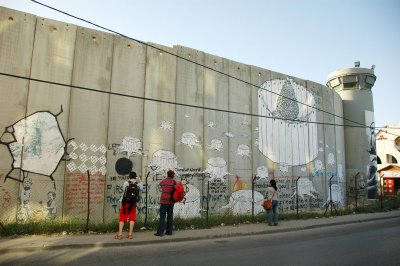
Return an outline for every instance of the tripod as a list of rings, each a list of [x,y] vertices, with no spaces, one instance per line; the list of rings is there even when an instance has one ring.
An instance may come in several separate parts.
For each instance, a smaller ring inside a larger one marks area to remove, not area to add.
[[[334,208],[336,215],[338,215],[334,202],[332,200],[331,182],[331,181],[334,176],[332,174],[332,176],[329,180],[329,185],[330,199],[327,205],[326,206],[325,212],[324,213],[324,217],[330,205],[331,216],[332,214],[332,207]]]

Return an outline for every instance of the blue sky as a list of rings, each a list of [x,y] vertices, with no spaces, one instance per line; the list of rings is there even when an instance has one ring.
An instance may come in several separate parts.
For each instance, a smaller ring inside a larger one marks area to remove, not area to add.
[[[376,64],[375,72],[377,80],[373,89],[376,127],[400,124],[399,91],[397,80],[400,75],[400,0],[344,0],[340,1],[316,0],[184,0],[63,0],[37,0],[40,2],[144,42],[150,42],[170,46],[177,44],[192,48],[240,62],[268,69],[326,85],[327,76],[337,69],[353,67],[355,61],[361,61],[361,67],[369,68]],[[6,7],[53,19],[88,27],[94,27],[85,23],[42,6],[29,0],[0,0],[0,6]]]

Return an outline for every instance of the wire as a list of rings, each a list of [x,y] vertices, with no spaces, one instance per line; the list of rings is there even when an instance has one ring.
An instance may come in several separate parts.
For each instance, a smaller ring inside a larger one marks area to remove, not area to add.
[[[32,81],[50,84],[53,85],[74,88],[94,92],[112,95],[131,98],[161,103],[182,106],[186,107],[202,109],[207,110],[221,112],[244,115],[253,116],[251,117],[267,118],[287,121],[296,122],[300,121],[295,119],[290,119],[278,118],[271,116],[267,116],[249,113],[220,109],[208,107],[194,105],[169,101],[156,99],[145,97],[129,95],[121,93],[103,91],[91,88],[86,87],[67,84],[39,79],[26,77],[0,72],[0,75],[16,78]],[[317,122],[307,121],[308,124],[314,124],[334,126],[352,127],[361,128],[370,128],[369,126],[355,125],[346,125],[333,123]]]
[[[205,68],[243,83],[249,85],[258,89],[261,89],[260,86],[256,85],[223,72],[212,68],[194,61],[188,59],[170,52],[141,41],[128,36],[113,30],[107,28],[87,20],[68,13],[66,12],[50,6],[34,0],[30,0],[33,2],[53,10],[89,24],[104,30],[126,38],[160,51],[176,57],[177,58],[181,59],[194,64]],[[329,112],[307,104],[275,92],[266,90],[267,91],[292,101],[311,108],[344,120],[364,127],[368,127],[367,126],[359,122],[354,121]],[[281,119],[286,120],[292,121],[289,119]]]

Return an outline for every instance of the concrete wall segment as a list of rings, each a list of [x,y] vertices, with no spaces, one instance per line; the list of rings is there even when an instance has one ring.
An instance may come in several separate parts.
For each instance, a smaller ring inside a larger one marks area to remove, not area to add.
[[[204,91],[204,68],[200,65],[204,65],[204,53],[193,49],[181,46],[177,46],[177,56],[182,57],[177,59],[176,90],[176,114],[175,123],[176,121],[176,148],[175,148],[177,157],[180,158],[180,164],[183,169],[202,169],[203,165],[204,153],[207,143],[204,142],[204,111],[203,107]],[[186,58],[199,64],[192,63],[181,58]],[[181,172],[188,174],[190,171],[186,170]],[[179,103],[190,105],[188,106],[179,105]]]
[[[34,38],[36,17],[33,15],[15,11],[11,9],[3,8],[2,6],[0,13],[0,48],[1,46],[0,55],[0,72],[17,75],[25,77],[29,76],[30,72]]]
[[[54,173],[58,192],[58,215],[82,217],[86,215],[87,201],[87,170],[90,174],[93,186],[90,202],[93,221],[105,222],[117,217],[121,186],[128,176],[119,174],[117,170],[119,159],[128,158],[133,164],[133,169],[144,179],[148,172],[148,205],[151,215],[156,215],[159,197],[157,184],[169,168],[174,169],[190,189],[200,195],[195,201],[203,203],[208,199],[212,209],[209,213],[248,213],[256,210],[243,206],[237,209],[233,199],[238,194],[252,201],[251,188],[252,175],[257,175],[255,197],[263,197],[267,183],[272,178],[278,179],[282,200],[281,211],[293,210],[293,197],[297,193],[305,197],[301,208],[320,208],[326,198],[327,184],[326,171],[333,172],[338,168],[339,160],[344,163],[337,150],[342,140],[341,128],[321,125],[327,121],[333,124],[336,118],[312,108],[316,107],[334,113],[342,113],[341,102],[336,93],[319,84],[253,66],[243,64],[183,46],[168,47],[156,44],[147,45],[111,34],[69,25],[37,17],[35,39],[32,62],[32,77],[73,86],[59,86],[33,81],[29,83],[9,77],[0,77],[7,85],[0,84],[1,94],[7,96],[7,100],[0,99],[6,108],[22,111],[0,116],[0,126],[11,125],[33,111],[43,111],[57,114],[63,104],[63,112],[57,116],[61,131],[65,138],[75,138],[66,145],[72,159],[66,163],[61,163]],[[33,187],[35,201],[53,188],[47,177],[36,173],[31,176],[43,188]],[[306,188],[295,192],[295,180],[300,176]],[[291,105],[280,95],[284,93],[297,100]],[[1,154],[10,159],[6,145],[1,145]],[[10,87],[19,89],[19,94],[7,95]],[[328,153],[326,145],[333,149],[334,163]],[[10,211],[14,217],[19,210],[10,204]],[[210,180],[210,196],[204,193]],[[194,216],[200,215],[200,206],[196,206]],[[15,182],[6,182],[11,192]],[[140,205],[139,215],[143,214],[144,200]],[[64,180],[65,187],[61,189]]]

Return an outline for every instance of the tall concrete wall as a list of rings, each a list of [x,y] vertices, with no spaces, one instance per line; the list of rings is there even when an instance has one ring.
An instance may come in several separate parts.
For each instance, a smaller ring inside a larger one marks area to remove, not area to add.
[[[127,178],[126,172],[133,168],[147,185],[139,206],[139,218],[146,213],[156,217],[159,199],[159,183],[168,169],[174,169],[187,189],[186,201],[175,205],[175,214],[185,218],[202,216],[207,205],[211,215],[224,213],[247,214],[264,212],[260,205],[269,180],[273,178],[279,183],[280,211],[292,211],[298,194],[301,209],[310,210],[322,208],[329,199],[329,178],[334,176],[335,189],[332,197],[342,207],[345,203],[345,175],[341,172],[345,168],[343,127],[334,124],[341,124],[342,102],[337,93],[320,84],[257,67],[244,64],[181,46],[167,47],[156,44],[145,44],[107,33],[46,19],[0,7],[1,26],[0,71],[0,127],[4,129],[0,142],[0,202],[2,209],[0,220],[9,221],[48,218],[86,217],[89,208],[91,221],[102,222],[116,219],[123,183]]]

